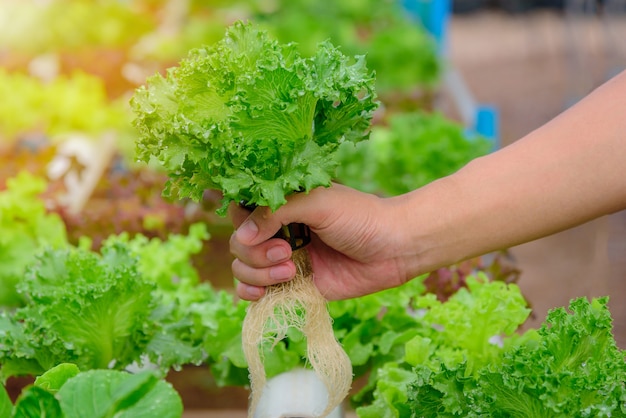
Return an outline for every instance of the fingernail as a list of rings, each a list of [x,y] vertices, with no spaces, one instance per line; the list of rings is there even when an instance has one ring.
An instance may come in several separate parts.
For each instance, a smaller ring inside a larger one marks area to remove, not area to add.
[[[289,255],[286,249],[280,246],[276,247],[273,247],[268,250],[266,254],[267,259],[272,262],[277,262],[282,261],[288,258]]]
[[[255,238],[258,232],[258,226],[251,220],[247,220],[238,228],[236,233],[239,240],[243,242],[248,242]]]
[[[269,272],[269,275],[272,280],[277,281],[285,281],[291,278],[291,269],[287,266],[283,265],[279,265],[279,266],[272,267]]]
[[[262,288],[251,286],[247,286],[245,289],[246,294],[252,299],[257,299],[261,297],[264,293],[264,289]]]

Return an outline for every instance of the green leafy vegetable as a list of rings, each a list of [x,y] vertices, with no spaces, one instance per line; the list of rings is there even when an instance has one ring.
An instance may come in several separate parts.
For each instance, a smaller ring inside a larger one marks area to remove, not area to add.
[[[44,251],[29,268],[29,274],[21,280],[18,287],[27,300],[26,305],[12,313],[7,312],[0,317],[0,362],[3,379],[16,375],[39,375],[59,363],[73,362],[84,370],[96,368],[136,369],[149,361],[164,374],[171,368],[179,369],[182,365],[207,363],[212,366],[218,383],[245,385],[247,381],[246,365],[241,346],[241,327],[247,304],[236,300],[233,295],[223,290],[216,290],[207,282],[200,282],[190,257],[201,249],[204,240],[209,238],[205,224],[193,224],[187,236],[172,234],[167,240],[151,239],[139,234],[132,238],[125,234],[110,237],[102,243],[101,254],[89,250],[89,245]]]
[[[202,249],[204,241],[210,238],[204,223],[191,224],[188,235],[171,234],[166,241],[156,238],[150,239],[140,233],[131,238],[125,233],[111,237],[104,242],[105,247],[121,243],[129,248],[129,251],[138,259],[138,269],[144,279],[157,285],[154,293],[157,303],[150,316],[151,320],[159,324],[159,330],[153,337],[146,348],[146,353],[151,360],[165,369],[172,367],[177,368],[187,363],[199,364],[205,361],[210,364],[219,384],[234,384],[243,385],[247,383],[247,375],[235,372],[233,376],[229,371],[232,363],[242,368],[246,367],[241,347],[240,336],[241,324],[245,315],[245,304],[235,302],[233,295],[223,290],[216,290],[207,282],[200,283],[197,271],[191,261],[191,257]]]
[[[386,392],[397,390],[406,394],[406,385],[414,380],[413,365],[421,364],[439,358],[452,363],[462,357],[471,357],[482,366],[501,350],[492,337],[511,334],[527,317],[529,312],[518,287],[500,282],[492,283],[483,275],[468,277],[468,288],[444,303],[437,301],[434,295],[424,294],[423,276],[408,282],[403,286],[354,299],[330,302],[328,306],[332,318],[335,335],[350,358],[355,378],[367,376],[367,382],[351,399],[354,406],[370,405],[378,384],[393,376],[396,380],[404,376],[403,385],[381,383],[388,386]],[[241,301],[234,303],[231,295],[223,293],[223,302],[214,302],[212,310],[203,310],[201,317],[207,333],[206,348],[211,354],[211,370],[218,384],[245,386],[248,382],[246,364],[241,348],[241,326],[248,303]],[[270,377],[294,368],[305,366],[306,342],[301,332],[290,328],[286,339],[264,349],[264,363],[266,374]],[[380,375],[382,368],[387,370]]]
[[[101,418],[115,417],[150,418],[156,417],[171,418],[181,418],[183,407],[181,398],[169,383],[162,380],[149,370],[135,374],[113,370],[93,370],[82,372],[72,363],[63,363],[39,376],[34,384],[24,388],[13,407],[4,387],[0,396],[0,416],[8,418],[44,417],[61,418],[82,418],[86,417]]]
[[[12,403],[6,388],[3,385],[0,389],[0,417],[10,417],[13,408]]]
[[[476,388],[469,393],[468,410],[478,410],[490,416],[529,417],[626,417],[626,352],[617,347],[612,334],[612,319],[607,307],[608,297],[592,299],[579,298],[570,302],[569,313],[564,307],[551,310],[541,328],[519,344],[504,352],[500,362],[486,366],[474,375]],[[419,406],[419,390],[414,393]]]
[[[62,363],[45,372],[44,374],[36,377],[34,385],[54,394],[56,394],[67,380],[75,376],[80,373],[79,367],[72,363]]]
[[[296,42],[301,53],[312,54],[318,43],[326,39],[343,48],[349,55],[367,54],[369,67],[377,72],[376,91],[383,94],[389,92],[411,92],[418,88],[430,88],[438,82],[441,70],[441,63],[437,53],[435,41],[419,22],[414,21],[407,16],[407,12],[397,0],[355,0],[336,2],[324,2],[305,0],[277,0],[275,8],[268,10],[257,10],[253,17],[282,42]]]
[[[408,327],[402,338],[395,342],[393,355],[380,358],[366,387],[352,399],[360,417],[409,417],[411,409],[407,408],[408,384],[415,380],[414,366],[425,365],[431,368],[438,368],[440,364],[455,364],[466,358],[477,368],[495,359],[502,348],[493,341],[499,337],[512,335],[528,316],[529,311],[517,285],[488,280],[484,274],[478,274],[467,278],[468,287],[460,289],[445,302],[439,302],[434,294],[429,293],[413,297],[407,306],[411,309],[405,315],[404,323],[413,323],[412,329]],[[401,312],[397,312],[388,322],[395,324]]]
[[[399,287],[353,299],[329,302],[329,307],[336,335],[351,359],[355,378],[368,375],[367,384],[351,398],[355,405],[369,401],[378,377],[378,371],[386,362],[396,362],[403,359],[405,343],[423,331],[424,325],[411,306],[424,292],[423,277],[414,279]]]
[[[364,191],[386,195],[396,195],[408,192],[456,171],[473,159],[489,152],[491,145],[487,139],[479,137],[470,138],[465,134],[461,125],[437,113],[415,112],[411,113],[396,113],[389,117],[388,125],[377,125],[372,130],[370,140],[356,145],[356,149],[348,144],[342,145],[337,154],[339,165],[337,172],[337,179],[346,184]]]
[[[215,293],[209,304],[195,305],[199,308],[193,311],[197,318],[197,323],[202,327],[197,330],[204,336],[204,349],[208,354],[212,373],[218,385],[228,385],[247,386],[249,382],[247,363],[243,352],[241,331],[243,322],[249,302],[235,299],[231,293],[222,290]]]
[[[431,326],[432,332],[427,335],[434,343],[449,348],[446,357],[439,353],[436,360],[444,363],[453,362],[459,359],[466,359],[470,371],[490,363],[492,359],[498,356],[501,350],[497,342],[499,337],[513,338],[517,330],[528,318],[530,310],[517,285],[496,281],[488,282],[485,276],[480,274],[467,280],[468,289],[461,289],[445,303],[439,302],[433,294],[428,294],[416,301],[415,308],[426,309],[422,320]]]
[[[112,101],[108,99],[103,80],[95,76],[78,71],[69,76],[60,76],[48,83],[34,77],[20,73],[10,73],[0,67],[0,94],[8,99],[0,102],[0,117],[3,121],[0,131],[0,140],[14,140],[20,135],[36,133],[57,137],[78,132],[89,135],[99,135],[113,129],[130,136],[130,117],[126,102],[121,100]]]
[[[121,418],[178,418],[182,416],[183,405],[181,399],[170,384],[160,379],[153,373],[148,371],[132,374],[114,370],[92,370],[84,372],[69,380],[63,385],[58,393],[61,407],[66,418],[100,417],[104,418],[113,416]]]
[[[430,295],[417,299],[417,305],[426,308],[422,320],[431,327],[405,344],[405,363],[386,363],[379,372],[372,400],[356,409],[359,417],[502,417],[513,418],[626,417],[626,353],[617,347],[611,332],[612,326],[606,298],[572,300],[568,309],[558,308],[551,311],[540,329],[531,329],[522,334],[511,332],[529,313],[521,302],[518,288],[496,282],[481,284],[471,280],[469,290],[461,290],[444,303],[434,301]]]
[[[142,234],[136,234],[131,238],[127,232],[111,236],[102,243],[106,247],[111,246],[119,242],[128,247],[132,254],[137,257],[138,269],[143,278],[156,284],[160,291],[173,291],[185,281],[194,286],[199,282],[198,272],[191,262],[191,257],[201,251],[204,243],[210,236],[205,223],[196,223],[191,225],[187,235],[175,234],[170,234],[167,239],[153,238],[151,239]]]
[[[138,273],[136,261],[121,244],[102,249],[102,256],[80,248],[72,248],[44,251],[31,266],[25,279],[18,284],[18,289],[27,299],[26,305],[11,314],[6,313],[1,317],[0,348],[0,361],[3,378],[24,373],[38,375],[63,362],[76,363],[82,370],[113,367],[122,368],[140,359],[155,327],[149,322],[149,316],[155,305],[152,295],[154,284],[144,281]]]
[[[64,416],[58,401],[53,394],[37,386],[30,386],[23,390],[18,399],[10,417],[19,418],[55,417],[64,417]]]
[[[22,305],[24,301],[15,288],[17,282],[24,276],[26,267],[34,260],[37,252],[47,246],[58,248],[65,246],[67,242],[65,226],[58,216],[47,211],[45,203],[40,196],[45,190],[47,184],[43,179],[30,174],[24,171],[7,180],[7,189],[0,192],[0,248],[0,307],[14,307]]]
[[[387,362],[377,372],[377,379],[376,383],[373,402],[369,405],[357,408],[357,415],[361,418],[388,418],[409,417],[412,413],[410,407],[407,403],[408,399],[406,388],[414,379],[414,374],[410,371],[395,362]]]
[[[423,326],[419,318],[409,308],[414,298],[420,297],[424,290],[422,280],[418,278],[400,287],[354,299],[330,302],[328,306],[333,322],[334,333],[351,360],[355,378],[371,373],[370,381],[374,382],[377,368],[388,362],[400,359],[404,356],[404,344],[417,334]],[[206,334],[206,349],[209,353],[212,374],[219,385],[231,385],[244,386],[249,383],[246,360],[243,355],[241,340],[241,327],[249,303],[241,300],[235,302],[231,294],[221,291],[218,297],[213,299],[210,309],[197,310]],[[306,367],[306,340],[301,331],[291,328],[287,331],[287,338],[272,345],[265,346],[263,354],[266,376],[271,377],[297,367]],[[362,398],[371,393],[373,386],[364,389],[358,396]]]
[[[427,31],[418,23],[406,18],[404,11],[397,10],[395,15],[390,16],[380,25],[375,22],[371,33],[365,42],[361,41],[361,45],[356,50],[368,50],[368,61],[371,68],[377,72],[377,91],[385,92],[404,93],[415,91],[415,89],[426,89],[433,88],[439,82],[443,67],[442,62],[437,53],[435,41]],[[391,98],[387,98],[387,103],[392,107]]]
[[[249,24],[237,22],[227,30],[225,37],[214,45],[193,50],[180,66],[169,69],[166,77],[157,74],[148,80],[148,86],[137,90],[130,103],[136,115],[134,123],[140,133],[137,149],[139,158],[147,162],[154,157],[164,166],[170,177],[165,193],[199,200],[206,189],[218,189],[224,194],[223,205],[219,213],[224,214],[229,201],[243,201],[250,205],[269,206],[273,211],[285,202],[285,196],[298,191],[308,191],[315,187],[329,185],[337,162],[328,157],[345,141],[357,142],[368,137],[369,122],[376,105],[373,88],[374,78],[367,70],[364,57],[358,57],[354,63],[328,42],[321,43],[314,57],[302,58],[293,44],[280,44]]]

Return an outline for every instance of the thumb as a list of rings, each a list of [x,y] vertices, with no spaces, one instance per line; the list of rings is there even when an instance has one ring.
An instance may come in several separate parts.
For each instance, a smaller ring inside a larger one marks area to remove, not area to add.
[[[306,193],[297,193],[292,195],[287,198],[288,202],[273,213],[269,207],[257,207],[243,222],[235,233],[235,237],[241,244],[248,245],[256,245],[274,236],[283,225],[287,225],[291,223],[303,223],[308,225],[314,229],[323,217],[325,196],[328,189],[321,187]]]

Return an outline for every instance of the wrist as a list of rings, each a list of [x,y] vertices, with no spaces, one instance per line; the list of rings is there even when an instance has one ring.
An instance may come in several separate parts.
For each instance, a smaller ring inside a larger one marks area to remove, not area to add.
[[[458,193],[454,178],[450,177],[445,177],[406,194],[389,199],[395,209],[391,211],[390,221],[393,225],[394,236],[397,237],[397,249],[399,262],[403,264],[405,273],[405,280],[410,280],[422,274],[428,273],[436,269],[459,261],[451,250],[454,246],[453,226],[449,220],[453,218],[450,211],[459,203],[455,197]]]

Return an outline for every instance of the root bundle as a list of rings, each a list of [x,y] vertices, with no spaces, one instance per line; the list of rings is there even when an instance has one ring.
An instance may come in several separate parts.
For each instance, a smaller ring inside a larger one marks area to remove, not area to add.
[[[307,342],[307,360],[327,388],[328,394],[328,403],[319,417],[324,417],[338,406],[348,394],[352,383],[352,370],[349,358],[334,336],[331,317],[328,312],[326,300],[313,283],[313,274],[306,248],[294,251],[292,258],[297,268],[297,274],[293,280],[268,287],[266,294],[263,298],[249,306],[243,325],[242,336],[244,353],[248,363],[251,386],[251,395],[249,417],[253,417],[266,381],[265,369],[263,363],[263,347],[268,343],[273,346],[285,338],[289,328],[295,328],[303,332]]]

